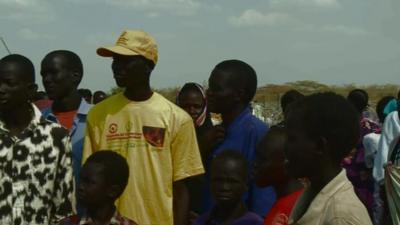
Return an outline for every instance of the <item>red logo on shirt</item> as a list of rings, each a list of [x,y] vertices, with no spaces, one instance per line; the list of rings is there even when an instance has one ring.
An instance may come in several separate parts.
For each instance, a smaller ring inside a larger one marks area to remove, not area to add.
[[[112,133],[113,134],[117,132],[118,130],[118,125],[114,123],[113,123],[109,125],[109,130],[108,128],[109,133]]]
[[[153,127],[147,126],[143,126],[142,129],[143,134],[147,142],[151,145],[155,147],[163,147],[165,134],[165,128]]]

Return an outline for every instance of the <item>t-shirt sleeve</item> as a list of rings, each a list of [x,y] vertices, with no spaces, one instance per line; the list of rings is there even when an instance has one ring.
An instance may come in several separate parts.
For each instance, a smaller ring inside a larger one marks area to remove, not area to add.
[[[271,209],[266,216],[264,221],[264,225],[273,225],[272,223],[277,215],[278,214],[278,210],[277,207],[275,207],[271,208]]]
[[[266,225],[288,225],[289,217],[289,215],[290,213],[285,212],[285,210],[280,209],[276,204],[268,213],[265,219],[263,224]]]
[[[179,128],[171,144],[172,159],[173,167],[173,181],[178,181],[186,178],[204,173],[204,170],[197,142],[196,135],[193,123],[191,120],[183,123]]]

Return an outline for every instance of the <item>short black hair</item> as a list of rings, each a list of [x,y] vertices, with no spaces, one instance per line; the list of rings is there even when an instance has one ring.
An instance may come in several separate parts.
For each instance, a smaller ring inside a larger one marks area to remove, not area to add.
[[[218,72],[225,73],[231,75],[230,79],[235,89],[244,89],[245,93],[244,99],[242,103],[249,104],[255,95],[257,88],[257,75],[255,70],[248,64],[240,60],[233,59],[231,60],[226,60],[221,62],[213,68],[212,74]]]
[[[383,96],[378,102],[376,106],[376,112],[379,119],[379,122],[382,123],[384,122],[386,116],[384,112],[384,110],[388,103],[394,99],[397,99],[393,96]]]
[[[92,93],[91,90],[82,88],[80,89],[78,89],[78,92],[82,97],[87,98],[85,97],[90,98],[92,97]]]
[[[303,97],[304,97],[304,95],[298,91],[293,89],[288,91],[283,94],[280,100],[281,107],[283,112],[285,113],[287,109],[288,105],[297,100]]]
[[[259,143],[257,147],[257,153],[262,155],[263,157],[268,158],[269,158],[278,154],[279,155],[283,154],[283,149],[284,151],[286,140],[286,130],[284,127],[276,126],[272,126],[269,130],[264,136]],[[271,148],[266,148],[266,146],[272,147],[271,146],[271,142],[275,142],[280,146],[275,146]],[[281,150],[282,152],[277,152]]]
[[[107,185],[117,185],[122,189],[118,194],[117,198],[121,195],[126,186],[128,182],[129,176],[129,167],[127,163],[126,159],[119,154],[113,151],[109,150],[102,150],[94,153],[86,160],[85,164],[92,163],[97,164],[103,167],[101,171],[102,171],[105,181]]]
[[[33,63],[26,57],[22,55],[16,54],[10,54],[0,59],[0,66],[1,66],[7,63],[14,63],[18,65],[18,69],[21,74],[23,77],[24,81],[31,83],[35,83],[35,71]]]
[[[360,112],[361,112],[367,108],[369,99],[368,93],[365,90],[361,89],[355,89],[351,91],[350,91],[347,97],[347,100]]]
[[[248,163],[245,157],[241,153],[236,150],[230,149],[225,149],[212,160],[212,165],[220,165],[225,163],[230,160],[235,161],[239,165],[242,170],[241,170],[243,173],[245,177],[243,178],[247,179],[248,178],[249,168]]]
[[[92,104],[96,104],[103,100],[107,98],[107,94],[103,91],[99,90],[97,91],[96,91],[93,93]]]
[[[307,96],[293,103],[293,107],[290,107],[285,119],[286,127],[288,129],[297,128],[303,130],[308,137],[312,140],[319,141],[321,137],[325,138],[332,157],[339,162],[356,146],[360,136],[360,130],[359,121],[360,115],[355,108],[344,97],[332,92],[326,92],[322,93],[318,93]]]
[[[77,72],[82,76],[84,71],[82,62],[79,56],[75,53],[71,51],[67,50],[56,50],[47,54],[42,61],[42,62],[48,59],[58,56],[64,58],[66,61],[65,65],[64,63],[65,68],[69,69],[69,70]]]
[[[104,91],[98,90],[94,92],[93,95],[93,96],[100,95],[107,95]]]

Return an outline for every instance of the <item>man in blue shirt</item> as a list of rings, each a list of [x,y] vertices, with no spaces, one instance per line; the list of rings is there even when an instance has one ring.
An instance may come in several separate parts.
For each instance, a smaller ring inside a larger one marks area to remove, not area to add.
[[[256,73],[252,67],[246,63],[239,60],[228,60],[220,63],[215,67],[210,76],[209,81],[209,88],[207,92],[208,102],[208,106],[211,112],[220,113],[222,118],[222,126],[224,129],[224,138],[222,142],[211,150],[208,156],[208,161],[206,161],[207,168],[209,168],[210,162],[216,155],[226,150],[232,150],[241,152],[246,158],[252,171],[255,158],[255,154],[256,146],[268,130],[268,125],[263,122],[252,115],[249,105],[255,94],[257,87],[257,78]],[[264,217],[275,201],[276,197],[272,187],[262,188],[258,188],[255,183],[253,178],[249,185],[249,190],[245,199],[249,210],[254,212]],[[206,203],[206,209],[210,209],[211,203],[209,191],[205,199]]]
[[[78,92],[78,88],[83,76],[83,66],[81,60],[78,55],[70,51],[64,50],[57,50],[47,54],[41,62],[41,74],[44,87],[49,97],[53,102],[50,107],[42,109],[43,116],[47,119],[58,123],[62,125],[70,131],[72,146],[73,171],[76,183],[78,185],[81,165],[83,146],[83,141],[85,133],[86,121],[87,114],[92,105],[87,103]]]

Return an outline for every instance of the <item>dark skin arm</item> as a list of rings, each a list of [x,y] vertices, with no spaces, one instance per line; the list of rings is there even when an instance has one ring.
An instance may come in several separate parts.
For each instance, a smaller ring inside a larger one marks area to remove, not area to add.
[[[188,225],[189,221],[189,201],[190,199],[188,190],[184,180],[180,180],[173,183],[173,205],[174,221],[174,225]]]

